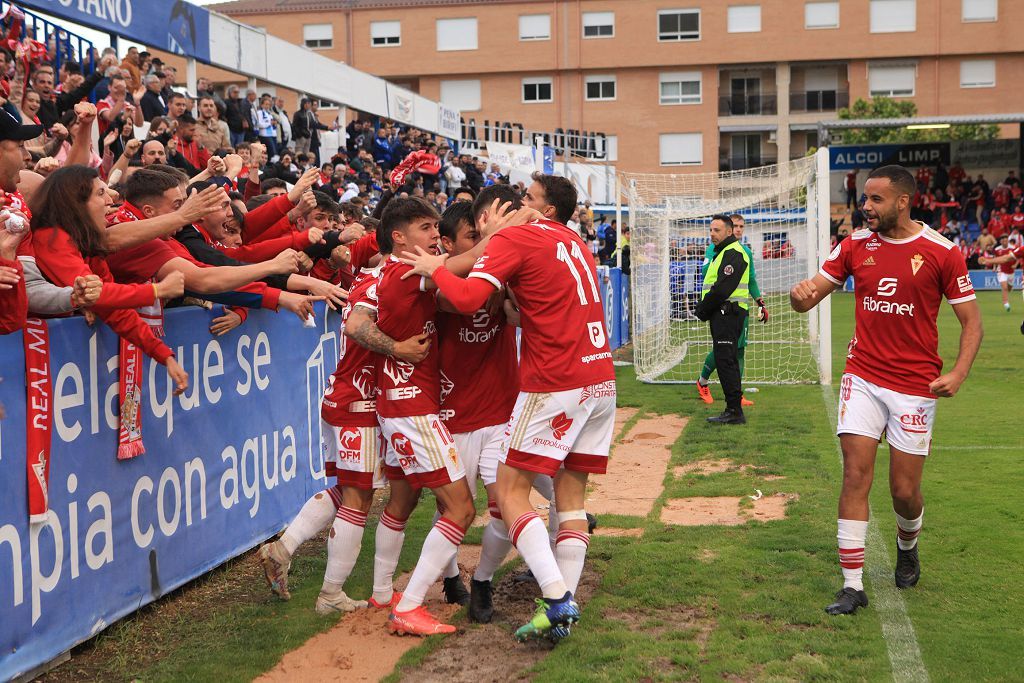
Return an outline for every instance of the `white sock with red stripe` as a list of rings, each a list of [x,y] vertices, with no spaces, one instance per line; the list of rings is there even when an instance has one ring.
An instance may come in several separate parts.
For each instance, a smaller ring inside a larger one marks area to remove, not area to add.
[[[405,538],[405,528],[407,520],[394,518],[385,510],[381,515],[379,524],[376,531],[375,542],[373,600],[383,605],[390,603],[393,593],[393,576],[397,566]]]
[[[341,503],[341,494],[339,485],[319,492],[306,501],[299,513],[287,528],[280,540],[282,545],[289,555],[293,554],[299,545],[312,538],[329,524],[334,518]]]
[[[522,514],[510,527],[510,539],[526,562],[538,583],[545,598],[560,599],[568,590],[550,546],[546,528],[538,515],[533,511]]]
[[[405,612],[416,608],[421,605],[430,586],[436,582],[449,562],[456,554],[466,531],[443,515],[434,525],[426,538],[417,564],[399,603],[395,608],[395,612]]]
[[[584,567],[585,559],[589,543],[589,536],[585,531],[567,530],[560,530],[557,535],[555,551],[555,559],[569,591],[575,593]]]
[[[868,521],[839,519],[837,536],[840,562],[844,579],[844,588],[850,587],[859,590],[863,590],[863,571],[865,542],[868,525]]]
[[[334,594],[341,591],[358,558],[367,517],[367,513],[355,509],[342,506],[338,510],[330,532],[327,544],[328,551],[327,564],[322,588],[322,592]]]
[[[496,502],[489,498],[488,505],[491,518],[483,533],[481,552],[480,560],[472,578],[477,581],[490,581],[496,571],[511,549],[512,545],[509,539],[509,531],[502,518]]]
[[[457,559],[457,552],[445,567],[442,574],[443,578],[447,579],[457,577],[460,575],[460,571]],[[435,511],[433,523],[436,524],[441,517],[440,511]]]
[[[918,537],[923,525],[923,508],[921,514],[915,519],[907,519],[895,513],[898,528],[897,543],[900,550],[911,550],[917,543]]]

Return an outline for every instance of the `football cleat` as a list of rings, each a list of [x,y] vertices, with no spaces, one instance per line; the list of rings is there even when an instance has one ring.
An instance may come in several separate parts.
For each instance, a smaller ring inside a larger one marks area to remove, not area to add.
[[[543,599],[536,599],[537,608],[532,620],[515,631],[515,637],[518,641],[523,642],[535,638],[552,638],[551,634],[554,629],[558,629],[555,636],[559,639],[568,635],[568,627],[578,622],[580,617],[579,607],[574,600],[571,592],[567,592],[562,598],[556,601],[551,601]]]
[[[836,594],[834,602],[826,607],[825,610],[829,615],[838,615],[851,614],[855,613],[858,608],[868,606],[868,599],[866,594],[863,590],[859,590],[849,587],[845,587]]]
[[[400,602],[403,593],[398,591],[393,591],[391,600],[385,603],[381,603],[377,601],[372,596],[368,601],[368,606],[379,609],[387,609],[385,608],[393,609]]]
[[[1011,311],[1011,307],[1009,303],[1004,303],[1004,308],[1006,312],[1010,312]]]
[[[316,614],[326,615],[347,612],[351,612],[368,606],[368,602],[360,600],[352,600],[343,590],[335,594],[320,593],[317,599],[315,608]]]
[[[479,623],[490,623],[493,615],[493,589],[491,580],[481,581],[471,579],[470,589],[469,616],[472,621]]]
[[[443,591],[445,598],[446,604],[456,604],[464,606],[470,603],[470,596],[460,576],[458,575],[453,577],[443,579]]]
[[[532,572],[528,567],[526,570],[517,574],[512,577],[512,581],[515,583],[522,583],[535,582],[535,577]]]
[[[713,404],[714,400],[711,394],[709,385],[703,385],[698,382],[697,384],[698,394],[701,400],[706,404]]]
[[[271,590],[283,600],[290,600],[290,594],[288,588],[288,573],[290,566],[290,558],[279,540],[263,544],[259,549],[258,556],[263,568],[266,580]]]
[[[741,406],[744,407],[752,407],[754,404],[754,402],[749,400],[744,396],[741,396]]]
[[[914,547],[908,550],[902,550],[897,545],[897,557],[895,569],[895,584],[897,588],[909,588],[915,586],[918,582],[920,578],[921,570],[918,552],[918,545],[915,543]]]
[[[717,416],[710,417],[706,418],[708,423],[717,424],[740,424],[738,425],[746,424],[746,420],[744,415],[741,410],[726,409],[724,412]]]
[[[398,635],[409,635],[426,636],[440,634],[455,633],[456,627],[441,622],[431,614],[422,605],[411,610],[400,612],[393,610],[389,616],[388,625],[389,631]]]

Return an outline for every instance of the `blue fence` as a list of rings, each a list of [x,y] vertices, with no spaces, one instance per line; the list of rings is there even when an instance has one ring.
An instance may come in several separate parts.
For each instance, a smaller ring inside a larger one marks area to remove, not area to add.
[[[601,295],[610,346],[612,351],[629,342],[630,338],[630,289],[629,276],[622,273],[621,269],[604,266],[598,266],[598,273],[601,289]]]
[[[0,424],[0,480],[5,484],[0,506],[0,678],[4,681],[55,657],[125,615],[250,548],[282,528],[310,495],[324,486],[319,442],[319,399],[337,360],[337,334],[323,331],[323,316],[317,329],[304,329],[294,316],[252,312],[247,323],[221,338],[212,338],[206,329],[217,312],[181,308],[168,313],[168,342],[191,377],[189,391],[175,398],[164,369],[147,358],[142,379],[144,455],[128,461],[117,461],[117,337],[103,324],[90,330],[81,318],[49,321],[53,419],[48,521],[29,527],[27,510],[24,358],[20,333],[0,337],[1,398],[8,415]],[[327,330],[337,329],[333,317]]]

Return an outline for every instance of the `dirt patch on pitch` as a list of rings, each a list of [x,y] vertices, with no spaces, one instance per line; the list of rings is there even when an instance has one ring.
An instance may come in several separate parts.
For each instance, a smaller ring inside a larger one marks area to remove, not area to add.
[[[640,419],[618,445],[614,447],[607,474],[591,477],[591,486],[586,505],[587,511],[596,514],[614,514],[646,517],[653,508],[654,503],[662,492],[665,473],[671,454],[671,448],[687,424],[688,419],[675,415],[667,415]]]
[[[455,681],[472,681],[476,683],[486,683],[494,681],[523,681],[532,679],[528,672],[554,648],[548,641],[516,642],[513,636],[515,630],[531,618],[536,606],[533,600],[541,596],[535,582],[514,582],[514,570],[494,587],[494,617],[490,624],[459,623],[459,632],[447,637],[439,648],[426,657],[416,668],[401,672],[401,680],[416,683],[451,683]],[[594,564],[604,562],[600,554],[591,552],[575,595],[582,607],[595,592],[600,582],[601,567]],[[584,620],[578,628],[585,628],[588,615],[584,615]]]
[[[723,473],[753,473],[765,481],[775,481],[785,479],[785,476],[770,474],[761,474],[758,467],[747,464],[738,464],[728,459],[703,459],[681,465],[673,468],[673,475],[677,478],[688,475],[706,476]]]
[[[713,616],[703,609],[681,605],[657,609],[639,609],[628,611],[609,609],[604,611],[603,618],[626,624],[631,631],[640,632],[654,636],[660,636],[669,632],[692,631],[694,642],[698,645],[700,656],[704,656],[707,643],[717,624]]]
[[[628,537],[637,538],[643,535],[644,530],[639,528],[621,528],[598,526],[595,530],[593,535],[598,536],[615,538]]]
[[[702,497],[671,499],[667,501],[661,513],[662,523],[686,526],[719,525],[729,526],[742,525],[751,520],[768,521],[784,519],[787,502],[800,498],[797,494],[778,493],[770,496],[763,496],[756,500],[752,500],[748,497]]]

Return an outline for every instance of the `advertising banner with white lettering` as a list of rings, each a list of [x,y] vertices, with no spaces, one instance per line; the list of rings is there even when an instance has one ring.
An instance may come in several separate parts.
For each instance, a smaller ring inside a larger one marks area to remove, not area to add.
[[[175,398],[165,368],[146,357],[141,369],[141,423],[145,454],[118,461],[118,337],[104,324],[89,329],[82,318],[49,320],[49,394],[33,393],[33,413],[50,414],[50,456],[46,511],[43,522],[30,525],[26,465],[26,406],[25,363],[21,332],[0,337],[0,398],[7,412],[0,424],[0,481],[5,482],[0,508],[0,677],[6,681],[51,659],[124,616],[270,537],[294,516],[308,496],[324,487],[318,403],[337,359],[336,319],[325,329],[322,309],[317,312],[317,329],[304,328],[292,315],[253,311],[245,324],[221,337],[211,337],[207,327],[220,310],[177,309],[167,312],[167,342],[190,377],[189,390]]]
[[[438,111],[438,123],[437,132],[448,139],[458,142],[461,134],[461,123],[459,110],[449,108],[443,104],[439,103],[437,107]]]
[[[907,167],[932,166],[942,163],[948,166],[951,160],[950,142],[932,143],[883,144],[875,145],[841,145],[829,147],[831,170],[871,169],[888,164],[896,164]]]
[[[19,0],[18,5],[48,13],[53,16],[109,33],[113,33],[148,46],[191,57],[204,62],[210,62],[210,35],[208,10],[183,0]]]

